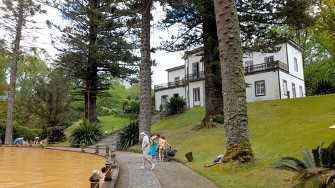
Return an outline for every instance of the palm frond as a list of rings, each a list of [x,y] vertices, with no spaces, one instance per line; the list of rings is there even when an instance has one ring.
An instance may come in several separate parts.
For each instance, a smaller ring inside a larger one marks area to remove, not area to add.
[[[304,150],[303,155],[303,163],[305,164],[306,168],[316,168],[317,166],[314,159],[313,155],[308,150]]]
[[[274,163],[274,168],[285,170],[288,170],[294,172],[299,172],[305,169],[306,167],[306,166],[303,161],[300,160],[296,158],[292,157],[285,157]]]

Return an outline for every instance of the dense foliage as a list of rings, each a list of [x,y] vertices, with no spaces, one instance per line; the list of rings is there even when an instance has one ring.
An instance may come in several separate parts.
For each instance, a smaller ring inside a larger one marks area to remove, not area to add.
[[[95,143],[103,137],[103,131],[101,125],[97,123],[90,123],[86,121],[82,122],[84,123],[80,123],[80,126],[75,128],[72,132],[70,136],[70,141],[72,146],[78,147],[81,146],[87,146],[95,144]]]
[[[139,143],[139,126],[138,121],[133,121],[135,122],[132,122],[126,127],[121,130],[119,134],[120,138],[118,145],[118,149],[123,150],[124,150],[130,147]]]
[[[301,188],[306,187],[331,188],[335,186],[335,166],[334,168],[335,160],[335,141],[325,148],[322,147],[322,144],[318,146],[310,152],[306,150],[304,151],[304,155],[302,160],[292,157],[285,157],[275,163],[275,168],[290,171],[296,173],[296,175],[294,179],[295,183],[294,187]]]
[[[30,140],[34,140],[35,137],[37,137],[41,136],[42,132],[40,129],[34,129],[28,128],[23,126],[15,125],[13,129],[13,139],[20,138],[18,137],[23,137],[25,139]],[[2,144],[5,138],[5,126],[4,124],[0,122],[0,139]]]
[[[45,138],[47,138],[48,144],[52,144],[64,141],[65,140],[65,136],[64,132],[65,128],[64,126],[52,126],[54,127],[50,127],[44,128],[44,129],[42,133],[42,139]]]
[[[185,111],[186,107],[186,103],[184,99],[182,97],[178,96],[174,96],[170,98],[166,105],[167,111],[169,115],[172,115],[181,113]]]
[[[319,95],[324,94],[335,93],[335,61],[333,58],[326,61],[314,64],[307,65],[305,68],[305,80],[307,92],[307,95]]]

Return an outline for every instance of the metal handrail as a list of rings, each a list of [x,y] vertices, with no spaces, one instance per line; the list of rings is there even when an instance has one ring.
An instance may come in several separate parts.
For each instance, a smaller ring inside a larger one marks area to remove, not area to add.
[[[248,74],[250,74],[264,71],[271,70],[280,69],[285,71],[289,71],[288,65],[279,61],[275,61],[271,62],[265,63],[253,65],[251,66],[247,66],[244,68],[246,76]]]

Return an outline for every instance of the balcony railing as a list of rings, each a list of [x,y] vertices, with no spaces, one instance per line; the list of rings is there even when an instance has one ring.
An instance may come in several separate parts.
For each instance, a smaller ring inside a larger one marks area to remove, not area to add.
[[[289,71],[288,65],[279,61],[274,61],[272,62],[265,63],[249,66],[245,67],[245,75],[268,71],[280,69],[284,71]]]
[[[187,83],[186,82],[183,78],[183,80],[181,80],[173,82],[165,83],[166,84],[155,85],[154,88],[155,91],[160,90],[166,89],[169,88],[173,88],[183,86]]]
[[[185,79],[188,81],[192,82],[193,81],[197,81],[205,79],[205,73],[203,72],[196,72],[198,73],[188,74]]]
[[[273,61],[273,62],[258,64],[250,66],[245,67],[245,75],[253,74],[262,72],[278,70],[278,69],[282,70],[286,72],[290,72],[289,71],[288,65],[279,61]],[[206,79],[205,78],[205,76],[204,72],[199,72],[197,73],[189,74],[182,80],[171,82],[165,84],[155,85],[154,88],[155,91],[184,86],[187,84],[187,83]]]

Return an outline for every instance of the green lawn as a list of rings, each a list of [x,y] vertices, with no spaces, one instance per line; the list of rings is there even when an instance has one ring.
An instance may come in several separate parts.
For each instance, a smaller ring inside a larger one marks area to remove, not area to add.
[[[219,187],[232,188],[276,188],[289,187],[290,174],[286,172],[275,170],[270,166],[274,161],[284,156],[292,156],[301,157],[301,152],[306,148],[310,149],[318,144],[322,141],[329,142],[335,139],[335,131],[328,128],[330,126],[335,124],[335,95],[327,95],[329,96],[311,97],[293,100],[271,101],[250,103],[248,107],[248,111],[250,123],[250,135],[253,149],[256,156],[255,163],[238,167],[235,165],[223,165],[210,168],[204,168],[203,166],[211,162],[216,156],[224,151],[224,132],[223,128],[197,130],[193,128],[202,118],[205,111],[201,108],[192,109],[183,114],[161,120],[153,126],[153,131],[166,136],[169,142],[178,149],[177,160],[185,161],[184,154],[192,150],[195,160],[191,163],[187,163],[186,165],[203,175],[214,181]]]
[[[126,117],[110,116],[101,116],[103,117],[99,117],[100,122],[102,126],[103,130],[106,134],[110,134],[115,131],[122,129],[124,127],[129,124],[130,120],[130,119]],[[69,137],[71,133],[75,128],[79,126],[82,121],[83,120],[78,120],[80,121],[75,122],[72,126],[68,127],[65,131],[66,136]]]

